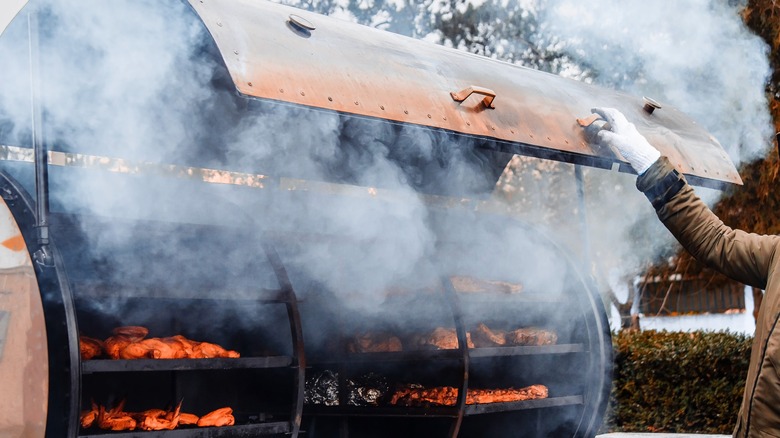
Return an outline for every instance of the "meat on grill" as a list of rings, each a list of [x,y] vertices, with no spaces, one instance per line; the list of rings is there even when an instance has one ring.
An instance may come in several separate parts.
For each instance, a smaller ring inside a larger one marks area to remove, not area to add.
[[[80,423],[82,428],[88,428],[92,426],[97,419],[99,414],[99,409],[96,403],[93,401],[91,404],[91,409],[87,410],[81,412],[80,417]]]
[[[448,386],[441,387],[425,388],[418,385],[410,385],[396,391],[391,398],[390,405],[413,406],[438,405],[453,406],[457,403],[458,389]],[[483,404],[505,402],[513,402],[544,398],[548,398],[548,388],[543,385],[533,385],[519,389],[510,388],[506,389],[468,389],[466,396],[466,404]]]
[[[160,409],[151,409],[135,415],[140,429],[149,431],[152,430],[174,430],[179,424],[181,405],[180,401],[175,410],[170,412]]]
[[[515,345],[529,345],[533,346],[552,345],[557,344],[558,337],[556,332],[538,328],[531,327],[527,328],[522,328],[507,332],[506,335],[506,340],[508,344]]]
[[[186,413],[182,412],[179,415],[179,425],[197,425],[199,418],[198,416],[190,413]]]
[[[356,336],[348,343],[348,350],[353,353],[391,352],[399,352],[403,350],[402,342],[397,336],[381,333],[374,333],[369,332]]]
[[[236,358],[241,357],[239,353],[231,350],[227,350],[216,344],[205,342],[199,342],[193,349],[192,358]]]
[[[95,354],[96,347],[101,342],[91,342],[91,338],[83,337],[81,343],[82,359],[87,360],[97,356],[103,352],[112,359],[163,359],[204,358],[237,358],[241,356],[238,352],[226,349],[216,344],[205,342],[192,341],[180,335],[164,338],[145,338],[148,333],[147,328],[136,326],[117,327],[113,332],[113,336],[109,337],[102,345],[101,349]]]
[[[99,409],[97,420],[98,425],[101,429],[117,431],[124,430],[136,430],[137,422],[131,414],[123,411],[124,405],[124,400],[115,407],[107,411],[102,405]]]
[[[83,336],[79,336],[79,340],[80,352],[82,360],[89,360],[102,354],[104,348],[103,341],[85,336],[81,335]]]
[[[204,415],[198,420],[197,424],[199,427],[218,426],[229,426],[235,424],[235,419],[232,414],[233,410],[229,407],[225,407],[216,410]]]
[[[415,341],[414,342],[417,346],[425,348],[434,347],[438,349],[458,349],[458,341],[456,331],[454,328],[437,327],[430,334],[421,336],[419,335],[414,337]],[[474,346],[471,340],[471,336],[467,332],[467,344],[469,348],[473,348]]]
[[[181,412],[182,401],[174,410],[166,410],[153,408],[140,412],[124,412],[124,400],[109,411],[93,402],[90,410],[82,411],[80,419],[82,428],[89,428],[96,424],[101,429],[117,431],[142,429],[147,431],[158,430],[172,430],[182,425],[197,425],[202,427],[211,426],[222,426],[233,425],[235,421],[232,415],[232,409],[228,407],[219,409],[210,413],[208,418],[201,422],[199,416],[189,413]]]
[[[506,332],[499,330],[492,330],[482,323],[481,323],[471,332],[471,338],[475,347],[489,347],[502,346],[506,344]]]
[[[485,324],[480,323],[471,333],[473,342],[476,347],[493,347],[509,345],[510,346],[532,346],[553,345],[557,343],[557,334],[553,331],[533,327],[521,328],[512,331],[496,330],[488,328]]]

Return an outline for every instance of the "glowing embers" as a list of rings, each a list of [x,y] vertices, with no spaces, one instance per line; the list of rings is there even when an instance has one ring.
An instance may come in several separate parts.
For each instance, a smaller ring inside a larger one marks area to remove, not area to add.
[[[239,358],[240,354],[236,351],[228,350],[216,344],[191,340],[179,335],[162,338],[146,338],[148,331],[145,327],[135,326],[116,327],[112,332],[114,335],[103,341],[85,336],[80,336],[80,348],[82,360],[87,360],[103,356],[113,359],[190,359],[215,358]]]
[[[210,412],[200,417],[194,414],[181,412],[182,401],[173,410],[151,409],[140,412],[128,412],[124,410],[125,401],[123,399],[119,404],[108,410],[103,406],[92,402],[91,409],[82,411],[80,417],[81,428],[87,429],[96,426],[102,430],[122,431],[139,429],[148,431],[157,430],[172,430],[182,426],[214,427],[231,426],[235,424],[235,419],[232,414],[232,408],[224,407]]]

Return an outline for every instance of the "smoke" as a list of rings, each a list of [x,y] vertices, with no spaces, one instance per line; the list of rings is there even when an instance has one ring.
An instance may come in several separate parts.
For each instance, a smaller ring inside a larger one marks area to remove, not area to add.
[[[209,187],[160,175],[120,175],[89,169],[63,169],[52,172],[53,208],[110,217],[206,225],[239,225],[254,232],[225,241],[171,233],[154,233],[120,223],[104,225],[100,233],[84,227],[95,254],[112,254],[119,262],[103,273],[117,279],[145,278],[150,282],[178,277],[231,290],[246,290],[246,281],[272,278],[256,237],[273,230],[349,239],[313,239],[284,243],[283,256],[296,282],[305,297],[326,289],[360,312],[378,312],[388,289],[438,283],[442,275],[454,272],[524,283],[530,289],[552,292],[562,289],[561,261],[542,239],[531,238],[542,228],[562,241],[584,246],[604,265],[630,273],[668,247],[669,238],[652,218],[652,208],[634,188],[632,176],[598,171],[586,172],[588,238],[573,224],[581,217],[571,165],[514,164],[504,184],[518,191],[508,209],[539,225],[529,229],[506,220],[486,221],[479,208],[442,218],[432,213],[420,192],[481,198],[490,195],[493,181],[486,169],[495,168],[502,158],[477,151],[480,142],[422,128],[406,127],[238,98],[204,27],[184,3],[151,1],[105,2],[94,0],[69,8],[58,2],[40,2],[41,54],[46,138],[51,149],[144,161],[240,171],[273,176],[277,185],[261,190]],[[589,68],[596,82],[652,97],[682,109],[714,133],[736,161],[757,157],[767,146],[769,120],[762,88],[768,72],[765,45],[744,29],[734,8],[702,2],[685,3],[683,11],[652,4],[625,2],[539,2],[537,6],[544,41],[557,34],[560,50]],[[27,22],[17,19],[0,40],[0,59],[11,60],[0,69],[0,137],[4,143],[29,146],[30,128]],[[142,248],[150,260],[134,265],[121,248]],[[283,178],[304,179],[311,189],[283,190]],[[331,180],[360,195],[328,194]],[[407,14],[393,6],[383,14]],[[365,187],[393,196],[373,196]],[[172,263],[180,276],[170,276]]]
[[[595,72],[595,82],[623,90],[635,95],[645,95],[674,106],[690,116],[716,137],[736,164],[763,157],[772,140],[771,120],[765,95],[765,85],[770,74],[767,45],[744,25],[739,14],[741,5],[706,0],[690,1],[671,6],[665,3],[636,1],[620,2],[605,0],[585,3],[573,1],[548,2],[541,13],[548,32],[560,38],[563,50]]]

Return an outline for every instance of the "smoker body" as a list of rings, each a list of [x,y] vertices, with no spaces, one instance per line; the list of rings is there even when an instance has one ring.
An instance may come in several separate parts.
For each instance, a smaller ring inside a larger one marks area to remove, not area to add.
[[[519,222],[489,199],[501,173],[514,154],[609,169],[615,164],[627,172],[630,168],[615,152],[589,144],[576,120],[597,105],[615,106],[641,120],[637,124],[693,181],[710,187],[740,179],[718,142],[673,107],[647,113],[639,99],[270,3],[242,1],[202,0],[187,10],[205,37],[195,55],[210,59],[211,113],[192,105],[192,126],[208,122],[209,129],[175,154],[148,156],[103,144],[83,144],[60,129],[48,150],[49,243],[40,239],[32,147],[3,144],[0,177],[3,198],[0,258],[5,287],[0,302],[0,376],[15,385],[0,396],[3,412],[24,414],[0,418],[0,431],[38,436],[189,437],[286,436],[336,437],[457,436],[595,436],[609,395],[612,354],[608,321],[598,292],[569,247],[544,233],[541,226]],[[239,352],[239,358],[110,359],[106,350],[90,360],[82,357],[80,335],[105,341],[123,326],[144,326],[157,339],[179,335]],[[203,415],[222,407],[232,407],[235,423],[218,427],[178,426],[172,430],[110,432],[80,421],[94,403],[108,410],[117,406],[134,414],[153,408]],[[543,385],[544,391],[529,397],[500,399],[501,393]],[[253,149],[231,151],[227,143],[254,136]],[[46,243],[53,257],[47,265],[36,263],[33,256]],[[420,395],[432,388],[448,396],[435,399]],[[252,154],[263,145],[271,145],[269,154]],[[236,129],[252,122],[253,131]]]
[[[476,436],[520,428],[532,436],[592,436],[598,428],[608,395],[611,355],[609,328],[601,301],[591,283],[558,246],[529,226],[489,215],[482,219],[523,234],[528,246],[519,251],[555,261],[560,282],[548,278],[527,283],[485,282],[457,275],[439,278],[427,277],[417,285],[387,292],[370,311],[356,317],[339,292],[333,293],[298,271],[289,282],[285,259],[295,261],[299,246],[352,246],[349,236],[303,236],[285,233],[248,236],[244,227],[138,220],[118,222],[116,218],[86,217],[54,210],[51,219],[54,267],[38,267],[37,279],[51,278],[40,286],[43,306],[7,310],[12,315],[46,315],[47,329],[25,335],[12,326],[8,333],[7,358],[16,354],[9,345],[38,350],[25,369],[16,371],[26,382],[8,397],[23,394],[26,405],[38,409],[19,427],[46,426],[47,435],[102,436],[100,429],[79,427],[79,414],[96,402],[111,408],[125,399],[128,413],[168,407],[182,400],[185,410],[201,415],[225,405],[233,407],[237,425],[214,428],[179,427],[174,431],[142,432],[151,436],[294,436],[303,430],[314,436]],[[110,359],[104,355],[88,360],[80,357],[78,334],[104,339],[111,336],[113,328],[130,325],[148,327],[151,336],[182,334],[192,339],[207,340],[241,352],[241,359]],[[517,388],[544,383],[550,390],[548,398],[474,405],[462,397],[452,404],[391,405],[392,393],[403,384],[458,388],[463,395],[471,388]],[[483,323],[498,331],[534,326],[555,332],[556,343],[539,345],[472,345],[475,327]],[[496,242],[471,242],[459,239],[445,242],[434,259],[453,257],[463,264],[459,273],[480,272],[479,262]],[[235,264],[229,248],[239,246],[253,261],[242,265],[239,275],[228,264],[215,260],[212,271],[162,277],[159,273],[185,269],[189,259],[223,254]],[[403,350],[355,350],[355,342],[370,333],[391,333],[403,341]],[[121,228],[136,235],[132,243],[120,242],[96,252],[85,233],[108,239]],[[151,242],[174,237],[187,254],[149,254]],[[453,330],[448,347],[413,339],[442,327]],[[15,197],[14,208],[30,199],[11,176],[4,175],[4,189]],[[36,244],[33,217],[16,214],[31,248]],[[38,282],[26,288],[9,287],[12,298],[25,294],[37,299]],[[448,229],[473,222],[452,225],[459,213],[443,212]],[[132,278],[114,274],[133,261]],[[40,378],[37,397],[29,391],[32,378]],[[427,319],[408,318],[413,307]],[[139,436],[137,432],[112,432],[117,436]],[[32,263],[26,259],[27,278],[32,277]],[[531,259],[521,260],[517,261],[533,271]],[[30,366],[44,367],[31,376]],[[376,397],[366,397],[363,391],[376,391]],[[41,337],[48,339],[48,356]]]

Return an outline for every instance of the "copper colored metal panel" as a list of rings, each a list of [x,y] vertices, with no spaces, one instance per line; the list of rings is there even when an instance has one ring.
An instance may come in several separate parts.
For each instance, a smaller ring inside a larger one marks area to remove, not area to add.
[[[0,201],[0,383],[0,437],[44,437],[46,424],[49,384],[47,338],[42,304],[35,271],[22,235],[13,215],[4,201]]]
[[[738,173],[720,144],[702,128],[681,112],[664,104],[652,113],[645,111],[643,97],[627,95],[553,75],[285,6],[257,0],[189,0],[214,38],[238,91],[244,95],[443,129],[537,147],[552,152],[564,152],[562,159],[571,162],[573,157],[595,157],[609,161],[625,162],[611,151],[590,146],[577,119],[590,115],[590,108],[597,106],[615,107],[622,111],[654,145],[678,165],[683,173],[708,180],[742,183]]]

